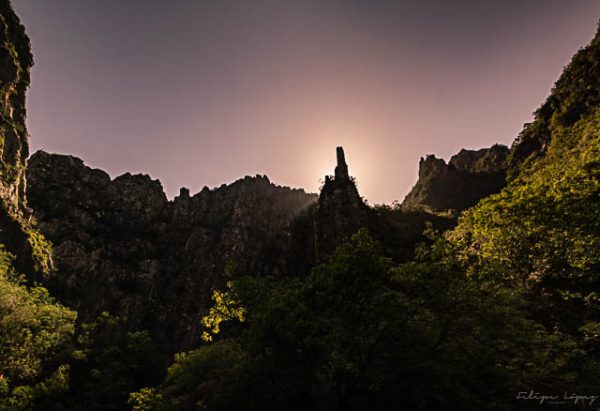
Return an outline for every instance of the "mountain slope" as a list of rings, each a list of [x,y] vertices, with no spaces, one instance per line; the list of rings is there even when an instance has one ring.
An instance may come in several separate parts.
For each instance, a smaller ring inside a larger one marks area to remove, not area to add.
[[[555,134],[564,128],[568,128],[593,111],[600,105],[600,31],[587,46],[581,49],[576,53],[555,84],[548,98],[535,113],[533,122],[525,125],[524,129],[512,145],[509,157],[509,175],[515,176],[524,168],[529,161],[533,161],[544,155],[552,143]]]
[[[548,325],[579,337],[593,346],[599,328],[600,315],[598,291],[600,284],[600,99],[599,65],[600,49],[600,31],[589,45],[579,51],[556,84],[550,96],[537,113],[534,122],[526,127],[511,149],[511,179],[507,187],[498,194],[485,199],[464,214],[451,238],[459,245],[465,258],[474,262],[474,271],[502,278],[527,290],[533,309]]]

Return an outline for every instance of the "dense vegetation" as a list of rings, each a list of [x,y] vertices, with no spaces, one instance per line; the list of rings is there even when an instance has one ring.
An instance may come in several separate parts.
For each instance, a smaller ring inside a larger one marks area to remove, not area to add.
[[[150,339],[147,332],[124,332],[120,329],[118,320],[105,313],[94,322],[76,325],[76,313],[55,301],[44,287],[27,285],[23,276],[15,272],[12,263],[12,255],[0,250],[0,410],[56,410],[60,409],[89,410],[118,410],[123,408],[131,391],[149,384],[157,384],[163,377],[164,363],[155,345]]]
[[[474,277],[458,256],[453,244],[441,239],[417,261],[394,267],[389,259],[381,255],[379,247],[363,229],[347,244],[338,248],[328,261],[314,268],[308,278],[286,281],[249,277],[239,280],[225,293],[216,292],[214,309],[204,323],[211,329],[221,320],[238,321],[237,325],[222,331],[229,336],[178,357],[159,390],[145,390],[132,395],[132,401],[138,409],[223,410],[273,409],[290,410],[335,410],[390,409],[391,403],[394,409],[490,408],[501,409],[514,403],[517,392],[532,389],[560,390],[584,387],[591,371],[579,368],[584,353],[577,349],[577,343],[562,333],[547,329],[528,314],[523,296],[519,289],[483,276]]]
[[[43,287],[27,287],[22,277],[15,272],[12,266],[12,256],[0,249],[0,409],[28,409],[35,401],[48,402],[67,387],[69,367],[65,360],[65,351],[68,349],[74,333],[74,322],[77,314],[55,302]]]

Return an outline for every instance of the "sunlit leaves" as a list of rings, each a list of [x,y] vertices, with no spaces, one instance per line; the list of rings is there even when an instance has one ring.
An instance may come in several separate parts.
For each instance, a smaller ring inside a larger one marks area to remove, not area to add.
[[[473,248],[483,264],[497,263],[505,267],[505,274],[516,280],[537,283],[552,278],[579,278],[584,275],[596,277],[595,269],[600,263],[600,171],[595,165],[600,157],[600,110],[570,128],[557,132],[545,158],[534,164],[500,193],[484,200],[476,207],[465,213],[458,228],[450,235],[456,243],[465,242],[465,251]]]
[[[24,409],[30,407],[33,400],[65,389],[68,384],[69,367],[65,365],[58,366],[54,369],[46,367],[60,351],[69,347],[74,331],[74,324],[76,313],[60,305],[49,296],[47,290],[41,287],[27,287],[23,282],[22,278],[16,275],[12,268],[10,256],[0,249],[0,409]]]
[[[233,282],[229,281],[227,284],[228,291],[214,291],[212,296],[213,304],[209,311],[209,313],[201,319],[202,325],[206,328],[201,337],[205,342],[213,341],[213,336],[220,332],[220,325],[223,321],[236,320],[241,322],[245,321],[244,309],[234,297]]]

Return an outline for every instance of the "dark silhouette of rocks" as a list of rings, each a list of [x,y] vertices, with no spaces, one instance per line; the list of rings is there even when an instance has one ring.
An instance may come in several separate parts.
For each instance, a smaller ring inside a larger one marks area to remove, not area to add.
[[[272,184],[266,176],[247,177],[215,189],[206,188],[191,197],[186,188],[172,201],[168,200],[159,181],[144,175],[125,174],[112,180],[105,172],[87,167],[79,158],[39,151],[31,157],[28,170],[28,195],[40,228],[54,246],[54,256],[58,274],[47,279],[47,285],[60,300],[77,309],[81,320],[91,320],[104,310],[118,316],[129,329],[149,328],[159,341],[171,345],[168,350],[180,350],[198,343],[200,326],[199,319],[209,305],[212,288],[223,287],[228,275],[286,275],[295,271],[294,239],[290,233],[295,219],[316,202],[316,195]]]
[[[92,320],[104,310],[117,315],[126,329],[149,329],[153,337],[171,353],[191,348],[199,343],[200,325],[199,318],[209,309],[212,289],[223,287],[228,279],[243,275],[268,276],[302,276],[362,227],[367,227],[398,260],[410,257],[415,243],[424,239],[422,233],[428,221],[439,227],[448,227],[448,221],[422,212],[406,212],[391,209],[372,209],[365,204],[348,172],[343,150],[338,147],[336,177],[327,177],[319,196],[299,190],[276,186],[265,176],[246,177],[231,184],[212,189],[206,187],[192,197],[184,187],[172,201],[168,200],[159,181],[145,175],[127,173],[112,180],[105,172],[88,167],[78,158],[39,151],[30,158],[28,172],[28,197],[42,233],[52,242],[57,273],[43,282],[63,302],[77,310],[82,321]]]
[[[481,199],[498,192],[506,185],[507,158],[509,151],[507,147],[500,145],[495,145],[489,148],[477,150],[462,150],[451,158],[447,165],[443,159],[438,159],[433,155],[429,155],[419,161],[419,179],[402,203],[402,208],[406,210],[420,210],[441,211],[452,210],[460,212],[474,205]]]
[[[344,152],[343,147],[337,147],[336,150],[337,160],[337,164],[335,168],[335,179],[339,181],[345,181],[350,179],[348,171],[348,167],[345,160],[345,156]]]
[[[317,245],[316,254],[318,259],[332,252],[338,244],[346,240],[360,228],[368,226],[368,208],[358,193],[355,182],[350,178],[342,146],[336,148],[337,164],[334,178],[326,176],[317,204],[316,219],[316,231]]]

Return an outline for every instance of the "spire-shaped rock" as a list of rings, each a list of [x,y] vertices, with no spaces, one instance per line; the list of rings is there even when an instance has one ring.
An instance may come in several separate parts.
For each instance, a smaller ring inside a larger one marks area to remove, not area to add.
[[[348,239],[360,228],[368,225],[368,208],[360,196],[353,180],[349,175],[343,148],[338,146],[336,150],[337,158],[337,164],[334,178],[327,176],[319,197],[316,220],[316,254],[319,259],[329,254],[339,245]]]
[[[337,165],[335,169],[335,180],[342,181],[349,180],[348,167],[345,160],[345,156],[344,152],[343,147],[340,146],[336,148],[337,160]]]

